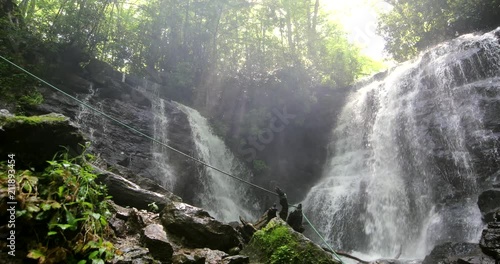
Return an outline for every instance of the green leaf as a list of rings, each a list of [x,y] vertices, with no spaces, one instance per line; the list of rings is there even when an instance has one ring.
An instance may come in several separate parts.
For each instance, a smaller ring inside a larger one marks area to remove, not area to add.
[[[50,231],[47,233],[47,237],[48,236],[56,235],[58,233],[55,231]]]
[[[47,163],[48,163],[52,166],[56,166],[58,164],[57,161],[47,161]]]
[[[40,259],[40,258],[44,259],[45,257],[45,253],[42,251],[35,249],[31,250],[30,250],[27,256],[28,258],[35,259]]]
[[[58,195],[61,199],[64,195],[65,187],[63,186],[59,186],[58,191]]]
[[[40,221],[43,220],[47,219],[50,214],[50,212],[44,211],[45,212],[41,212],[36,215],[35,219]]]
[[[96,251],[91,252],[88,257],[90,259],[95,259],[99,253],[100,252],[96,250]]]
[[[101,259],[93,259],[92,262],[92,264],[105,264],[105,262]]]
[[[41,209],[37,206],[33,204],[29,204],[26,206],[26,210],[29,212],[39,212],[40,210]]]
[[[61,204],[57,202],[55,202],[55,201],[51,203],[51,207],[54,209],[58,209],[61,208]]]
[[[87,206],[91,211],[92,209],[93,211],[94,205],[88,202],[82,202],[82,205]]]
[[[74,215],[70,212],[72,211],[66,210],[66,220],[68,224],[75,224],[76,222]]]
[[[51,205],[46,203],[42,203],[40,206],[43,211],[46,211],[51,209],[52,207]]]
[[[96,213],[91,213],[91,216],[95,218],[97,220],[99,220],[101,216],[100,214]]]
[[[62,229],[63,230],[65,230],[69,228],[71,229],[76,228],[75,226],[68,224],[54,224],[54,226],[56,226]]]
[[[26,215],[27,211],[25,210],[19,210],[17,211],[16,212],[16,217],[20,218],[21,217],[25,215]]]
[[[81,260],[76,264],[86,264],[87,261],[85,260]]]

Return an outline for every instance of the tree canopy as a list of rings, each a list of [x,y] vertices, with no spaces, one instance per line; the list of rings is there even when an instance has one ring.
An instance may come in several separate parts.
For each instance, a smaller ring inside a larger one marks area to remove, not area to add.
[[[386,41],[386,50],[398,61],[403,61],[411,58],[418,54],[418,52],[445,40],[450,39],[459,35],[479,30],[491,29],[500,25],[500,0],[491,0],[487,1],[481,0],[385,0],[393,6],[390,12],[382,14],[379,21],[379,33],[383,36]]]
[[[170,74],[170,85],[188,89],[198,87],[215,73],[233,76],[238,72],[268,72],[287,67],[301,66],[307,68],[321,82],[342,86],[351,83],[367,70],[362,63],[368,59],[362,56],[357,48],[348,42],[340,26],[327,20],[318,0],[150,0],[107,1],[97,0],[18,0],[19,13],[23,22],[18,29],[27,30],[48,42],[67,43],[84,48],[97,57],[125,71],[143,75],[152,70]]]

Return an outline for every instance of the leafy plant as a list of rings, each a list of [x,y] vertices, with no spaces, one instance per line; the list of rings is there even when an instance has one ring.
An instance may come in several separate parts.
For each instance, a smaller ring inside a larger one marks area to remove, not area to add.
[[[149,204],[148,203],[148,207],[149,211],[154,212],[154,213],[159,212],[159,208],[158,205],[154,202],[153,202]]]
[[[16,198],[20,205],[17,215],[18,219],[31,224],[37,238],[29,247],[28,258],[36,259],[40,263],[69,262],[85,263],[89,261],[93,263],[103,263],[112,259],[115,251],[112,243],[106,240],[111,235],[107,219],[111,214],[107,207],[108,198],[106,187],[95,182],[96,176],[89,165],[83,161],[83,155],[77,158],[69,160],[64,156],[59,160],[48,161],[48,167],[42,172],[35,172],[28,170],[16,172]],[[4,163],[1,167],[0,177],[3,187],[8,178]]]
[[[38,82],[26,74],[24,73],[20,73],[14,69],[4,61],[0,61],[0,93],[4,96],[2,100],[15,106],[19,112],[22,112],[24,108],[31,106],[37,105],[43,102],[43,95],[37,90]]]

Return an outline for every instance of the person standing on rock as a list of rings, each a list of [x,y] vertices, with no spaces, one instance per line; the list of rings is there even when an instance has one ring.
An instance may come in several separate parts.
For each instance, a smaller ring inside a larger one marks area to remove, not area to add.
[[[278,187],[276,187],[275,190],[279,197],[279,202],[281,206],[282,207],[280,212],[279,213],[280,218],[286,221],[288,214],[288,206],[287,197],[285,193]]]
[[[302,211],[302,204],[298,204],[297,209],[290,213],[289,217],[288,215],[287,223],[296,231],[300,233],[304,232],[305,229],[304,228],[302,225],[303,218]]]

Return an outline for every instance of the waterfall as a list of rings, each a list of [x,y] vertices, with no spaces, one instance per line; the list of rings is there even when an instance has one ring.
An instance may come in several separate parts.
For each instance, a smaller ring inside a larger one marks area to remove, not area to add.
[[[168,159],[169,151],[163,146],[158,143],[154,142],[152,147],[153,161],[154,165],[159,171],[159,175],[158,179],[164,187],[168,189],[169,191],[173,191],[175,184],[175,174],[173,169],[170,165],[170,161]],[[168,136],[168,119],[165,106],[166,103],[164,99],[163,99],[158,96],[151,97],[153,118],[153,137],[163,143],[168,144],[169,141]]]
[[[385,257],[395,257],[401,249],[404,258],[422,258],[437,244],[447,241],[478,241],[483,225],[480,212],[476,204],[478,194],[489,173],[485,168],[498,165],[500,161],[499,153],[500,131],[494,131],[488,123],[497,115],[500,108],[500,48],[497,31],[481,35],[466,35],[436,47],[423,54],[419,59],[405,63],[390,71],[383,80],[373,80],[352,92],[338,118],[337,126],[333,132],[329,158],[324,167],[323,178],[311,189],[303,202],[306,212],[334,246],[342,250],[354,250]]]
[[[249,186],[212,169],[203,167],[195,180],[201,183],[202,187],[196,198],[199,205],[208,211],[213,216],[224,221],[238,221],[238,217],[241,216],[246,219],[254,219],[254,212],[258,207]],[[199,159],[213,166],[231,174],[244,179],[250,181],[252,176],[248,170],[237,159],[226,146],[222,139],[215,135],[210,127],[206,118],[202,117],[198,111],[178,103],[178,107],[187,115],[192,131],[192,136],[195,142],[196,151]]]
[[[95,142],[95,133],[105,134],[107,131],[107,121],[101,116],[96,114],[89,108],[80,104],[79,109],[76,115],[75,120],[77,124],[81,129],[87,133],[90,142]],[[94,105],[90,102],[93,98],[98,96],[99,90],[94,88],[92,83],[89,87],[89,93],[83,96],[78,96],[78,99],[82,100],[85,104]],[[103,110],[102,102],[97,102],[94,107],[99,110]],[[101,126],[96,128],[93,124],[101,124]]]

